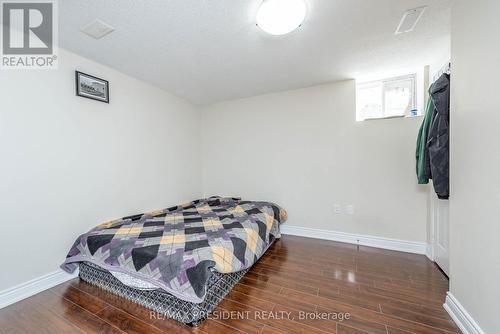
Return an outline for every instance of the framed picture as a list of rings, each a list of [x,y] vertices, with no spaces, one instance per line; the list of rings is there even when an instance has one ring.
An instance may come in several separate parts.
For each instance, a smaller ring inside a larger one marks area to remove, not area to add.
[[[109,103],[109,82],[105,80],[77,71],[75,71],[76,89],[76,95],[79,96],[92,99],[103,102]]]

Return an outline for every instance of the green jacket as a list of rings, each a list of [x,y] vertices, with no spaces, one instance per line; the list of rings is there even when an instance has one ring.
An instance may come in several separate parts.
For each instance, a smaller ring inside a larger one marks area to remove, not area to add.
[[[417,139],[416,158],[416,171],[418,182],[418,184],[425,184],[429,183],[429,178],[426,172],[426,164],[428,159],[426,147],[429,128],[432,120],[435,108],[434,103],[431,97],[429,96],[428,102],[426,107],[426,111],[423,122],[420,128]],[[431,92],[432,85],[429,90]]]

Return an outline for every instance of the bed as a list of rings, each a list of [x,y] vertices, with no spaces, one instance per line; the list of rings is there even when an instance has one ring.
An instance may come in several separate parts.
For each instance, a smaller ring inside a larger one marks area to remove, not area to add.
[[[190,325],[198,325],[217,305],[247,271],[265,252],[276,238],[280,238],[280,224],[286,220],[286,210],[270,202],[244,201],[238,198],[209,197],[161,210],[130,216],[104,223],[77,238],[61,268],[72,273],[78,268],[82,280],[140,304],[162,315]]]

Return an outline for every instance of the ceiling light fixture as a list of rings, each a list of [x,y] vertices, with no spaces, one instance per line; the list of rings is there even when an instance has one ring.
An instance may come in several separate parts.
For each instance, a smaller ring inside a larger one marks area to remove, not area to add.
[[[305,19],[307,9],[304,0],[263,0],[258,10],[256,20],[259,27],[266,32],[272,35],[283,35],[291,32],[299,27]]]

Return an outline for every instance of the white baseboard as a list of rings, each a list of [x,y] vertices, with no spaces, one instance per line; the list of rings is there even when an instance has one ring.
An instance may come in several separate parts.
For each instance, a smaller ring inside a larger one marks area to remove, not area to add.
[[[435,261],[434,257],[433,248],[431,244],[426,244],[426,252],[425,254],[429,259],[430,260],[434,262]]]
[[[453,295],[450,291],[449,293],[448,291],[445,303],[443,306],[460,329],[464,334],[485,334],[485,332],[483,331],[472,317],[461,304]]]
[[[77,271],[73,274],[69,274],[60,269],[53,272],[21,284],[5,290],[0,291],[0,309],[31,296],[65,282],[77,276]]]
[[[284,224],[280,226],[280,230],[284,234],[335,241],[367,246],[412,253],[419,254],[426,254],[427,247],[426,243],[385,238],[381,237],[372,236],[341,232],[326,230],[309,228]]]

